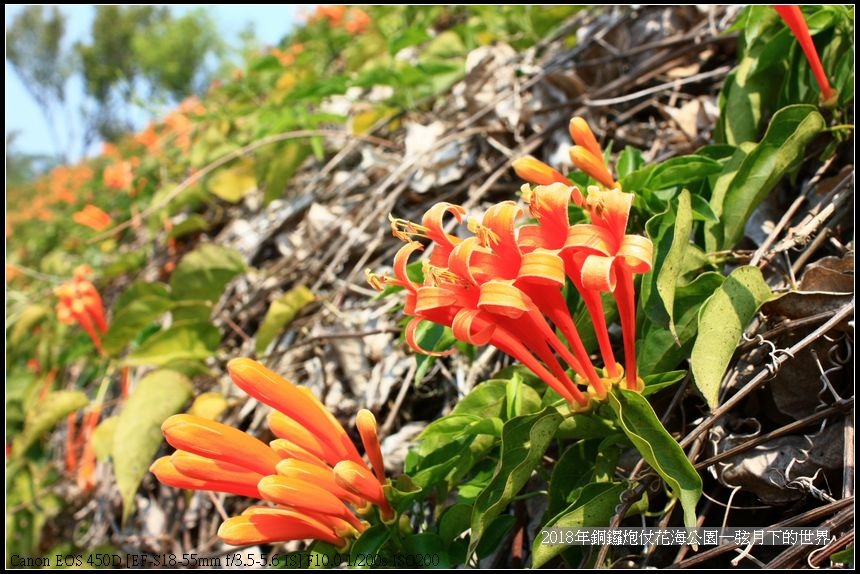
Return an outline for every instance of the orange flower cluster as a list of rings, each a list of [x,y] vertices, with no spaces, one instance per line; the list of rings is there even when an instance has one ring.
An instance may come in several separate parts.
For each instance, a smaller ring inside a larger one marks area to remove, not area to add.
[[[522,187],[522,195],[537,223],[516,228],[515,223],[522,210],[511,200],[492,206],[480,221],[468,219],[468,228],[474,235],[464,239],[444,232],[443,217],[448,212],[460,223],[467,213],[462,206],[437,202],[424,216],[421,224],[392,218],[393,235],[407,242],[394,257],[394,278],[368,273],[370,284],[381,291],[386,283],[406,288],[405,313],[413,317],[406,330],[406,341],[418,352],[427,353],[416,342],[416,327],[424,320],[450,327],[456,339],[477,345],[490,344],[519,360],[574,406],[588,409],[591,398],[604,398],[609,386],[626,378],[626,388],[641,389],[643,383],[637,376],[635,357],[635,306],[632,274],[646,272],[651,268],[652,244],[646,237],[625,234],[633,196],[618,189],[603,161],[599,146],[585,123],[575,118],[571,124],[576,143],[571,154],[575,161],[609,189],[591,186],[586,197],[560,173],[532,158],[516,164],[518,174],[538,185]],[[594,368],[571,316],[562,291],[568,279],[581,295],[591,315],[605,367],[603,376]],[[602,292],[614,293],[622,323],[626,370],[615,361],[601,302]],[[409,256],[424,247],[412,237],[430,238],[435,248],[423,266],[423,283],[413,282],[405,272]],[[569,225],[568,208],[571,201],[589,212],[592,223]],[[569,377],[562,361],[576,373]],[[555,332],[560,330],[567,344]]]
[[[304,44],[298,43],[293,45],[285,51],[277,48],[272,48],[269,53],[276,58],[282,66],[287,67],[293,65],[297,56],[304,52]]]
[[[363,33],[369,26],[371,22],[370,16],[364,11],[358,8],[348,8],[343,5],[325,5],[318,6],[311,19],[312,21],[326,19],[331,28],[342,28],[349,33],[354,35]]]
[[[134,177],[133,165],[132,161],[119,160],[105,167],[103,173],[103,177],[104,185],[109,189],[113,189],[121,191],[129,192],[133,191],[132,185]]]
[[[109,227],[112,223],[111,217],[96,205],[88,204],[80,211],[74,213],[72,217],[75,222],[90,228],[96,231],[101,231]]]
[[[292,540],[317,539],[342,547],[368,526],[352,510],[363,516],[377,506],[384,521],[393,520],[394,514],[383,492],[385,478],[375,421],[369,410],[358,413],[357,426],[373,470],[369,470],[343,428],[323,404],[304,388],[296,387],[256,361],[242,358],[232,360],[227,367],[233,382],[253,397],[275,409],[269,416],[268,424],[276,439],[267,444],[235,428],[203,418],[185,414],[171,416],[161,427],[167,442],[179,450],[169,456],[158,459],[150,469],[162,483],[172,487],[223,492],[265,500],[275,506],[252,506],[240,515],[230,518],[219,527],[218,535],[230,545],[247,545]]]
[[[102,299],[95,287],[86,277],[92,272],[87,266],[81,266],[75,269],[73,280],[56,287],[55,292],[59,299],[56,308],[57,317],[61,323],[70,324],[78,323],[87,333],[98,350],[102,353],[102,348],[100,334],[104,334],[108,328]]]

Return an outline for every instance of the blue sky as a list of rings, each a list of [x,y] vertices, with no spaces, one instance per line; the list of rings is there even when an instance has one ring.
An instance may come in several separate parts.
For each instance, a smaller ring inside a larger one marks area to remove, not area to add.
[[[239,47],[239,33],[249,25],[253,25],[256,37],[263,44],[274,45],[290,30],[300,9],[309,12],[313,7],[290,5],[271,6],[258,5],[184,5],[171,7],[176,15],[181,15],[195,8],[204,7],[214,18],[227,43],[232,47]],[[28,153],[42,153],[53,154],[55,148],[48,126],[37,106],[7,63],[6,68],[6,133],[17,129],[20,133],[15,144],[17,150]],[[95,10],[94,6],[61,6],[60,10],[67,16],[66,41],[70,50],[75,41],[87,38]],[[83,84],[78,78],[73,78],[66,87],[71,109],[77,110],[83,101]],[[7,27],[17,12],[21,9],[21,5],[5,5],[5,15]],[[60,132],[64,135],[71,129],[76,129],[75,123],[59,118],[57,123]]]

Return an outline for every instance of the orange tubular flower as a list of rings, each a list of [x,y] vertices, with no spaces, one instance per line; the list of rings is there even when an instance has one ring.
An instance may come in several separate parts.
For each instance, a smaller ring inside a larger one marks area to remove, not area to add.
[[[821,91],[821,99],[825,107],[835,106],[838,95],[831,87],[828,80],[811,37],[808,26],[798,5],[774,5],[773,7],[791,30],[801,47],[812,69],[815,78]]]
[[[112,221],[109,215],[99,208],[89,203],[84,209],[73,214],[73,220],[77,223],[85,226],[97,231],[102,231],[111,225]]]
[[[87,333],[98,350],[102,353],[101,337],[108,329],[103,303],[100,295],[91,282],[83,278],[91,271],[87,266],[79,266],[75,271],[75,276],[73,281],[62,284],[54,290],[59,300],[56,307],[57,317],[61,323],[70,324],[78,323]]]
[[[125,161],[119,161],[105,167],[103,174],[103,179],[104,183],[107,188],[121,191],[132,192],[133,170],[131,162]]]
[[[174,454],[157,460],[150,469],[163,484],[195,490],[210,490],[265,500],[276,506],[253,506],[240,516],[229,518],[219,529],[219,536],[228,544],[243,545],[312,538],[343,547],[367,525],[352,512],[366,513],[374,503],[385,520],[394,515],[381,493],[385,475],[374,478],[341,425],[321,403],[305,389],[296,387],[260,364],[249,359],[235,359],[228,364],[228,370],[234,382],[253,397],[274,408],[268,419],[270,429],[278,437],[268,445],[230,426],[186,414],[169,417],[162,426],[162,432],[169,443],[178,449]],[[376,482],[376,490],[365,485],[360,493],[341,485],[332,467],[345,463],[361,469]],[[375,465],[375,454],[368,454]]]
[[[521,210],[510,200],[491,207],[480,222],[468,220],[474,236],[462,240],[442,232],[441,215],[449,210],[460,222],[466,211],[450,204],[437,204],[428,211],[421,226],[392,218],[394,235],[408,242],[395,256],[393,278],[367,272],[371,285],[381,290],[386,283],[406,288],[405,313],[413,317],[406,329],[406,340],[417,352],[428,353],[416,344],[416,326],[426,320],[450,327],[457,339],[477,345],[491,344],[523,363],[570,403],[586,409],[592,397],[603,398],[609,386],[622,378],[622,370],[614,358],[601,301],[601,293],[608,291],[615,295],[621,317],[628,388],[640,388],[635,359],[635,297],[632,274],[649,271],[653,249],[649,239],[625,233],[633,195],[621,192],[610,173],[597,140],[582,118],[573,118],[569,128],[577,144],[570,153],[576,164],[609,190],[591,186],[587,198],[560,173],[531,157],[514,162],[515,171],[538,187],[523,186],[522,196],[538,223],[517,228],[515,222]],[[591,316],[605,366],[605,379],[592,364],[561,293],[568,278],[581,295]],[[405,274],[408,256],[424,247],[410,238],[415,235],[433,240],[434,250],[424,268],[424,283],[415,283]],[[572,201],[591,215],[591,224],[569,225],[568,206]],[[563,362],[577,374],[573,379],[567,374]],[[566,345],[556,333],[555,328],[565,337]]]

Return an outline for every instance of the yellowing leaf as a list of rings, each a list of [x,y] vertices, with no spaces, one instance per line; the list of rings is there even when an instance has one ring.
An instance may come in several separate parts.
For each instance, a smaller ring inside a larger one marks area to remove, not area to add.
[[[231,203],[235,203],[239,201],[247,194],[256,189],[257,181],[254,160],[250,158],[241,158],[228,166],[218,171],[208,180],[207,187],[210,192],[220,198]]]
[[[224,396],[218,392],[208,392],[202,394],[196,398],[188,411],[189,414],[212,420],[216,420],[223,411],[227,408],[228,404]]]
[[[118,488],[123,501],[123,522],[130,516],[133,510],[134,497],[140,484],[162,443],[161,424],[170,416],[177,413],[190,397],[192,392],[192,385],[186,377],[173,371],[161,370],[149,374],[141,380],[128,398],[118,418],[114,432],[111,451]]]
[[[85,406],[89,402],[86,395],[80,391],[57,391],[47,395],[47,397],[35,403],[28,411],[25,420],[25,425],[22,433],[18,438],[13,447],[13,453],[20,455],[24,453],[31,444],[69,414]]]
[[[119,419],[118,416],[111,416],[101,421],[93,432],[92,439],[94,451],[97,459],[101,461],[105,461],[111,457],[113,438],[117,423]]]
[[[314,295],[307,287],[300,285],[295,287],[272,303],[257,333],[256,348],[257,354],[262,354],[274,339],[296,316],[306,305],[314,301]]]

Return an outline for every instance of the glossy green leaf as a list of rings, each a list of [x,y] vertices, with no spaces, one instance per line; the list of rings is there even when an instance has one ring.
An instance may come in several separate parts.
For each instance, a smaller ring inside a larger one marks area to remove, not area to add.
[[[354,542],[350,551],[350,556],[351,564],[356,568],[370,568],[373,564],[372,557],[377,556],[384,545],[392,535],[392,528],[384,524],[377,524],[362,532],[359,538]]]
[[[702,493],[702,481],[681,447],[662,425],[648,401],[639,393],[618,388],[608,394],[608,400],[624,432],[645,460],[663,479],[680,502],[683,509],[685,527],[696,527],[696,505]]]
[[[261,356],[279,333],[309,304],[315,300],[314,294],[305,285],[298,285],[272,302],[256,334],[256,353]]]
[[[51,429],[68,415],[86,406],[89,402],[87,397],[82,391],[56,391],[48,394],[45,398],[38,401],[29,408],[25,417],[25,423],[23,431],[13,444],[13,452],[16,456],[21,455],[37,440],[45,433]]]
[[[548,521],[544,528],[607,527],[620,501],[620,497],[625,489],[622,484],[614,483],[592,483],[583,488],[580,495],[570,506]],[[544,543],[539,529],[532,546],[532,568],[539,568],[568,548],[567,544],[556,544]]]
[[[173,361],[204,360],[214,355],[220,343],[221,337],[219,330],[209,322],[181,322],[148,338],[140,347],[123,359],[122,364],[126,366],[137,366],[148,365],[163,366]]]
[[[108,331],[103,338],[103,345],[106,352],[115,356],[147,326],[173,307],[174,303],[166,286],[161,283],[155,283],[135,282],[130,285],[117,300],[113,312]]]
[[[753,317],[760,305],[771,298],[772,294],[770,289],[763,279],[760,269],[753,265],[736,268],[700,309],[698,315],[698,336],[692,350],[690,362],[695,384],[713,409],[717,406],[720,386],[723,376],[745,328]]]
[[[708,157],[691,154],[673,158],[656,165],[650,173],[649,177],[645,184],[648,189],[655,190],[679,186],[685,186],[699,180],[720,172],[722,168],[721,164],[717,161]]]
[[[682,380],[687,374],[687,370],[676,370],[663,373],[658,373],[642,377],[645,387],[642,392],[643,396],[648,396],[676,384]]]
[[[242,257],[236,250],[213,244],[204,244],[183,257],[179,264],[171,276],[170,283],[171,291],[175,300],[202,301],[208,301],[213,302],[219,299],[229,281],[247,269]]]
[[[724,168],[723,174],[734,173],[728,184],[722,186],[725,190],[724,195],[715,189],[710,202],[714,212],[720,217],[720,221],[706,226],[706,246],[709,251],[732,248],[743,236],[744,228],[751,214],[785,174],[801,161],[807,144],[825,127],[824,119],[813,105],[792,105],[779,110],[772,118],[764,138],[745,155],[739,165],[734,157]]]
[[[118,490],[123,501],[123,522],[129,517],[134,509],[134,497],[140,483],[152,462],[163,441],[160,427],[168,417],[179,412],[191,397],[193,389],[191,382],[182,375],[172,371],[159,370],[149,374],[140,380],[119,414],[113,434],[112,455]]]
[[[468,554],[473,554],[486,530],[494,519],[500,515],[514,497],[525,484],[537,465],[541,462],[542,457],[562,419],[561,415],[554,409],[549,407],[538,413],[514,418],[505,423],[502,433],[501,456],[493,479],[488,486],[477,498],[472,515],[472,531]]]

